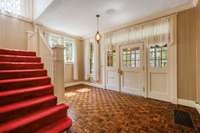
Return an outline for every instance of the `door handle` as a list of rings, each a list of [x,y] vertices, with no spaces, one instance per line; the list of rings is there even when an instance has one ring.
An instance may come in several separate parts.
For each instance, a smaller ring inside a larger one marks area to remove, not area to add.
[[[121,75],[123,75],[123,71],[120,69],[118,69],[118,73]]]

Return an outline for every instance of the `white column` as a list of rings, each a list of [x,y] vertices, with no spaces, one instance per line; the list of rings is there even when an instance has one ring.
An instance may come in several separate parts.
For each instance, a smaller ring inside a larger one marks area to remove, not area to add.
[[[54,89],[54,95],[56,95],[58,99],[58,103],[63,103],[64,101],[64,95],[65,91],[64,84],[64,46],[60,45],[58,45],[52,48],[53,50],[53,73]]]

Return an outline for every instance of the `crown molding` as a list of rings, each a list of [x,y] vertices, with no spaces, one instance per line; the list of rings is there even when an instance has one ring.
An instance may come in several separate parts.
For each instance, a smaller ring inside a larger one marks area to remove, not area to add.
[[[2,12],[0,9],[0,16],[4,16],[8,17],[22,21],[24,21],[24,22],[33,24],[33,20],[29,18],[24,17],[20,15],[16,15],[11,13],[6,12]]]
[[[37,25],[46,31],[49,32],[56,34],[63,35],[64,36],[74,38],[72,39],[85,40],[80,36],[78,36],[67,33],[62,31],[51,28],[42,24],[38,22],[34,22],[34,25]]]
[[[143,23],[164,17],[171,16],[169,15],[177,14],[179,12],[193,8],[197,5],[198,1],[199,0],[193,0],[193,1],[183,5],[175,7],[175,8],[160,12],[152,14],[148,16],[144,17],[140,19],[134,20],[124,24],[109,28],[102,31],[100,32],[103,34],[109,32],[113,32],[127,27]],[[82,37],[82,38],[87,39],[93,37],[95,33],[93,33],[83,36]]]

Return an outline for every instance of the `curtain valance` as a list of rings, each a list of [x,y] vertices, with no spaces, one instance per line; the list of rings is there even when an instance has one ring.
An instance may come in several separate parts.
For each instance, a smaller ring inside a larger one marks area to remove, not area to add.
[[[175,15],[172,15],[172,16],[161,18],[153,21],[147,22],[143,24],[135,25],[112,32],[105,33],[105,44],[111,45],[122,44],[132,42],[137,42],[148,41],[148,44],[154,44],[163,45],[167,43],[168,44],[172,44],[174,39],[175,23],[176,22]]]

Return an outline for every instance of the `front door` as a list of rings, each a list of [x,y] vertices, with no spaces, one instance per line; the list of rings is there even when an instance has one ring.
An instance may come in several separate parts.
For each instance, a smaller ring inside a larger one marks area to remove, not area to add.
[[[120,91],[120,75],[118,69],[119,71],[119,48],[116,44],[115,46],[112,46],[106,53],[107,60],[106,65],[106,74],[105,72],[106,79],[105,77],[106,81],[106,88],[110,90],[119,91]]]
[[[148,97],[155,99],[167,101],[170,101],[170,91],[168,83],[168,74],[168,48],[167,44],[165,45],[152,45],[149,47],[148,58]]]
[[[120,65],[121,83],[121,92],[127,93],[140,96],[145,96],[145,80],[146,82],[145,75],[145,57],[144,47],[143,43],[138,43],[140,44],[122,45],[120,47]]]

